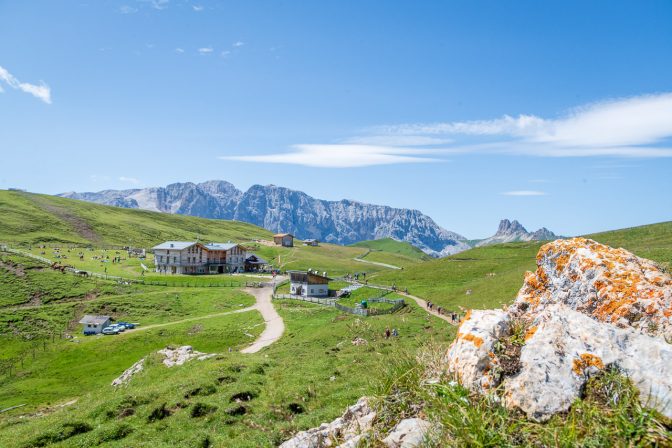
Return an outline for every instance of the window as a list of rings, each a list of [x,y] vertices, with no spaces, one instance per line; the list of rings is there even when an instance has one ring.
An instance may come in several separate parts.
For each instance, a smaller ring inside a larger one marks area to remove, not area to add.
[[[174,256],[173,258],[173,262],[176,263],[177,263],[177,257]]]

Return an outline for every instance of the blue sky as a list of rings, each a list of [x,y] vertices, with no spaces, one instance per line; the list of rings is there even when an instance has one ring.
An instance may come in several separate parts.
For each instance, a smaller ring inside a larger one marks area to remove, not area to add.
[[[420,209],[446,228],[472,238],[490,236],[501,218],[519,219],[530,231],[545,225],[560,234],[571,235],[672,219],[672,1],[625,2],[449,1],[229,2],[189,1],[0,1],[0,188],[17,187],[45,193],[159,186],[181,181],[228,180],[243,190],[254,184],[275,184],[297,189],[323,199],[349,199]]]

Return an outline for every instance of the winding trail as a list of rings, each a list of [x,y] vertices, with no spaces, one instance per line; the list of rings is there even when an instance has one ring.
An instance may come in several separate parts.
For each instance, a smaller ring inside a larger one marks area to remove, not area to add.
[[[282,318],[275,309],[272,303],[273,286],[266,286],[262,288],[247,288],[243,290],[256,298],[256,305],[253,307],[260,312],[266,324],[266,327],[259,337],[249,346],[240,351],[247,354],[255,353],[270,345],[280,338],[284,332],[285,328],[284,322]],[[282,280],[275,280],[278,282]]]
[[[439,314],[434,307],[431,311],[427,306],[427,301],[419,297],[396,290],[395,293],[404,297],[414,300],[418,306],[424,310],[428,313],[447,322],[452,325],[457,325],[459,322],[454,322],[446,315]],[[390,291],[390,289],[388,288],[371,284],[364,285],[372,288]]]
[[[137,327],[133,329],[129,329],[119,334],[121,335],[157,328],[175,325],[187,322],[196,321],[213,318],[219,317],[227,315],[252,311],[257,309],[257,305],[252,306],[232,311],[216,313],[201,316],[197,316],[180,320],[157,324],[152,324],[147,326],[143,326]]]
[[[155,328],[159,328],[193,321],[197,321],[256,310],[260,312],[265,323],[265,329],[252,344],[241,350],[241,352],[246,354],[255,353],[272,344],[280,338],[284,332],[285,328],[284,322],[282,318],[275,309],[272,303],[272,298],[274,285],[283,281],[285,277],[277,277],[273,283],[267,283],[263,288],[246,288],[242,290],[256,298],[256,303],[252,306],[232,311],[217,313],[201,316],[197,316],[176,321],[145,326],[130,329],[120,334],[121,335]]]

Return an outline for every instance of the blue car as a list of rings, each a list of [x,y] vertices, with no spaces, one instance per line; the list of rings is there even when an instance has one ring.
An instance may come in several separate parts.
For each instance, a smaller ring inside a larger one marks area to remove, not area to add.
[[[118,322],[116,325],[125,327],[127,329],[133,329],[135,328],[135,324],[127,322]]]

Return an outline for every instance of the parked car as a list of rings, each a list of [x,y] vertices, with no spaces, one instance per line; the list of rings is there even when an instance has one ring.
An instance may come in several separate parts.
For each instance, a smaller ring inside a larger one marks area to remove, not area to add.
[[[112,325],[119,330],[121,332],[122,332],[126,330],[126,328],[125,326],[118,323]]]
[[[120,332],[118,328],[115,326],[110,326],[103,328],[102,333],[102,334],[107,335],[115,335],[119,333]]]
[[[125,327],[127,329],[133,329],[135,328],[135,324],[127,322],[119,321],[116,325]]]

